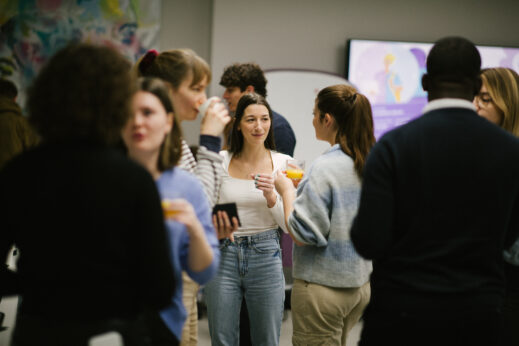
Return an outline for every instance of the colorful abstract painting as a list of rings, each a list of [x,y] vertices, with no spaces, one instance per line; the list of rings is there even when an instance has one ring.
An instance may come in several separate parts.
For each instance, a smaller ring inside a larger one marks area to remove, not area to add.
[[[0,0],[0,77],[12,80],[18,87],[20,91],[19,103],[23,105],[24,92],[30,84],[45,62],[58,50],[70,42],[89,42],[114,47],[133,62],[150,48],[159,49],[158,44],[160,24],[161,0]]]

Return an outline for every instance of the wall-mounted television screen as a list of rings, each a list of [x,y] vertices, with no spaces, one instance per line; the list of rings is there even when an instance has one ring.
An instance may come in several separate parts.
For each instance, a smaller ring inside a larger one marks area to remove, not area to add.
[[[424,42],[407,42],[351,39],[347,41],[346,61],[346,77],[358,90],[369,98],[373,110],[375,133],[377,139],[386,132],[420,115],[427,102],[427,96],[421,85],[421,78],[426,70],[426,57],[433,44]],[[510,67],[519,73],[519,48],[488,46],[477,46],[482,58],[482,67]]]

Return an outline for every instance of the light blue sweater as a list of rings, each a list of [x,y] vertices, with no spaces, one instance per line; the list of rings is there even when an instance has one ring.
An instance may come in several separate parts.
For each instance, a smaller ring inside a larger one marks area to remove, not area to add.
[[[337,143],[314,162],[299,185],[293,211],[289,218],[289,225],[298,241],[307,245],[303,246],[294,245],[293,258],[293,276],[298,279],[333,287],[359,287],[368,282],[372,267],[371,261],[364,260],[356,252],[350,239],[349,231],[358,209],[361,185],[360,180],[355,172],[353,160],[343,152]]]
[[[171,259],[175,272],[176,285],[171,305],[159,312],[165,323],[180,341],[183,326],[187,316],[185,308],[182,302],[182,270],[187,272],[192,279],[199,284],[203,285],[216,275],[220,259],[219,244],[212,222],[211,208],[202,186],[196,177],[180,168],[174,168],[164,172],[156,182],[161,198],[175,199],[182,198],[189,202],[193,207],[198,218],[204,229],[208,241],[213,251],[213,260],[209,267],[200,272],[195,272],[189,269],[188,262],[189,238],[185,225],[171,220],[166,221],[171,251]]]

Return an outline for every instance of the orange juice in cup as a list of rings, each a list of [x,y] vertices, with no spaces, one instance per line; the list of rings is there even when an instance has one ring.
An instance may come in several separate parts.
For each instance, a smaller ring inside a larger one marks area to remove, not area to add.
[[[305,162],[302,160],[292,159],[288,159],[286,162],[286,174],[287,178],[301,180],[304,174]]]
[[[173,209],[171,206],[171,201],[173,200],[168,199],[164,199],[161,201],[161,205],[164,213],[164,216],[166,219],[171,218],[180,212],[178,211],[180,210]]]

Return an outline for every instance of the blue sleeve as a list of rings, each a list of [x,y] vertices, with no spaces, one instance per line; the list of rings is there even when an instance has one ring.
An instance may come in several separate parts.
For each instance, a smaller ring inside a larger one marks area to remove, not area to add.
[[[323,175],[324,171],[317,169],[318,163],[317,161],[308,173],[307,177],[302,181],[298,187],[297,197],[294,203],[294,209],[288,220],[289,226],[295,239],[304,244],[322,247],[328,244],[327,238],[329,233],[330,227],[331,193],[331,187]]]
[[[197,272],[190,270],[187,264],[187,256],[182,256],[182,264],[189,276],[196,282],[201,285],[205,284],[209,281],[216,275],[219,264],[220,258],[219,243],[217,239],[215,230],[212,223],[212,213],[206,196],[200,184],[196,181],[189,189],[189,197],[187,198],[188,202],[192,204],[195,210],[197,217],[202,225],[209,244],[211,246],[213,253],[213,259],[211,264],[205,269],[199,272]]]
[[[221,138],[219,137],[208,135],[200,135],[199,144],[200,146],[204,146],[205,147],[209,150],[218,154],[221,148]]]

